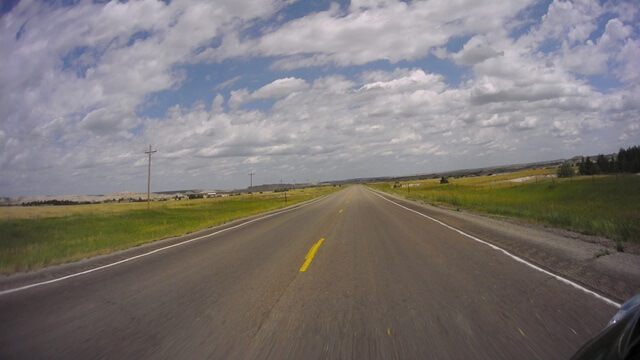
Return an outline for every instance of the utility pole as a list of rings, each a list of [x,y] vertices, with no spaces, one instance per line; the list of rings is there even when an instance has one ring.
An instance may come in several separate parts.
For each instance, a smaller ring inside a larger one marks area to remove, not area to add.
[[[284,189],[284,193],[285,205],[286,207],[287,201],[287,193],[286,188],[283,188],[283,181],[281,178],[280,181],[281,189]]]
[[[151,160],[151,155],[157,152],[157,150],[152,150],[152,146],[150,144],[149,146],[149,150],[144,152],[146,153],[144,154],[148,154],[149,159],[148,162],[148,193],[147,199],[148,211],[150,208],[150,178]]]
[[[250,183],[249,192],[253,193],[252,190],[252,178],[255,173],[252,169],[248,174],[250,177]]]

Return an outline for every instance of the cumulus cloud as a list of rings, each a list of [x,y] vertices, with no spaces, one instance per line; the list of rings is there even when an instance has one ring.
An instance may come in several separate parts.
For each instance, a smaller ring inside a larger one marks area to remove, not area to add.
[[[296,163],[297,159],[304,159],[305,166],[298,164],[295,169],[318,175],[305,167],[311,164],[323,168],[347,166],[353,171],[363,171],[376,159],[382,157],[392,159],[397,165],[409,160],[420,164],[427,156],[431,163],[446,162],[469,153],[478,156],[503,156],[524,144],[536,150],[554,143],[549,134],[562,138],[562,143],[572,147],[579,144],[576,140],[585,129],[583,119],[595,116],[597,121],[607,123],[607,118],[588,107],[567,109],[563,102],[577,94],[561,93],[548,102],[547,98],[524,97],[516,99],[522,103],[514,107],[505,106],[507,100],[478,104],[474,102],[473,81],[463,88],[452,89],[437,80],[437,76],[420,69],[396,69],[390,72],[362,73],[362,83],[345,83],[345,87],[332,85],[344,83],[343,79],[332,77],[317,78],[310,86],[301,87],[295,98],[287,97],[279,99],[269,113],[243,110],[239,108],[222,116],[200,110],[184,113],[177,122],[165,124],[168,133],[183,134],[175,146],[186,147],[185,141],[194,141],[193,156],[214,159],[219,164],[227,164],[236,157],[260,170],[264,176],[276,176],[271,164]],[[218,129],[218,133],[209,139],[210,146],[198,150],[192,129],[199,129],[203,126]],[[476,114],[475,120],[468,122],[458,120],[466,117],[469,110]],[[593,91],[580,94],[586,101],[593,96]],[[455,144],[456,153],[446,150]],[[515,137],[511,132],[526,133]],[[613,95],[602,101],[613,100]],[[495,128],[505,129],[496,133]]]
[[[511,127],[516,130],[519,131],[530,130],[535,128],[537,123],[538,123],[538,118],[534,116],[526,116],[525,118],[519,121],[513,123]]]
[[[640,51],[636,28],[634,36],[633,22],[637,23],[638,8],[626,3],[606,3],[602,5],[596,1],[590,0],[581,1],[554,1],[549,7],[540,24],[532,29],[529,33],[519,39],[519,44],[527,49],[540,49],[545,43],[556,43],[559,51],[546,54],[547,58],[562,67],[575,73],[587,75],[605,75],[610,74],[629,84],[637,83],[638,77],[637,69],[640,65],[637,55]],[[602,16],[609,16],[616,13],[617,17],[608,19],[600,37],[594,37],[598,32],[598,19]]]
[[[555,0],[550,4],[546,14],[542,18],[540,29],[534,37],[541,39],[549,37],[561,39],[570,43],[577,43],[585,41],[593,31],[597,28],[596,19],[604,11],[596,1],[559,1]]]
[[[594,137],[604,146],[596,151],[613,151],[624,145],[638,144],[640,57],[636,6],[588,1],[553,1],[542,17],[530,19],[531,27],[519,35],[511,25],[533,4],[529,1],[488,2],[435,0],[426,2],[380,1],[355,1],[281,22],[286,2],[227,1],[215,3],[197,1],[169,2],[146,0],[136,2],[99,4],[84,2],[69,7],[24,1],[0,18],[0,50],[7,55],[0,77],[0,188],[7,194],[90,193],[140,189],[146,185],[144,149],[151,143],[159,150],[154,159],[154,189],[245,187],[247,167],[257,170],[256,183],[308,178],[313,181],[341,178],[426,172],[485,165],[540,160],[591,152]],[[182,94],[198,92],[189,87],[194,75],[189,66],[215,64],[207,74],[208,90],[194,104],[166,101],[161,116],[144,116],[140,111],[157,92]],[[261,76],[236,72],[217,82],[216,76],[246,59],[265,66]],[[623,84],[604,90],[589,80],[588,76],[616,77]],[[459,84],[447,81],[451,71],[466,71]],[[458,51],[448,52],[449,41],[467,39]],[[428,54],[436,54],[443,67],[433,66]]]
[[[250,94],[248,90],[246,89],[239,89],[241,90],[235,90],[230,92],[231,96],[228,102],[228,105],[233,109],[235,109],[244,103],[250,98]]]
[[[120,131],[127,130],[136,126],[139,122],[137,118],[133,112],[122,109],[117,110],[113,109],[100,108],[89,113],[79,122],[79,128],[88,130],[98,135],[106,135],[111,134],[115,131]]]
[[[484,61],[490,58],[504,55],[504,51],[498,52],[489,46],[484,36],[475,36],[468,41],[459,52],[452,56],[457,63],[467,65],[473,65]]]
[[[589,40],[584,44],[570,48],[565,44],[563,48],[563,55],[560,62],[569,69],[573,71],[585,74],[601,74],[606,73],[609,69],[608,63],[611,61],[619,61],[624,64],[625,70],[631,70],[632,75],[634,71],[625,67],[640,65],[640,63],[637,59],[633,59],[625,52],[629,51],[637,53],[638,49],[637,43],[629,38],[633,30],[630,26],[626,26],[617,19],[613,19],[608,22],[602,35],[596,42]]]

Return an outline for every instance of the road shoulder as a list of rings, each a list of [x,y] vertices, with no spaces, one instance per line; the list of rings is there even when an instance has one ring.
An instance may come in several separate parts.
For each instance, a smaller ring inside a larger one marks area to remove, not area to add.
[[[5,275],[0,275],[0,292],[33,284],[45,282],[89,271],[133,258],[192,240],[212,236],[222,231],[240,226],[251,222],[296,209],[317,201],[327,198],[327,194],[319,197],[302,202],[287,207],[266,212],[239,219],[220,225],[200,230],[180,236],[153,241],[129,248],[91,257],[78,261],[45,267],[26,272],[22,272]]]
[[[402,205],[431,217],[471,235],[500,247],[508,252],[556,274],[576,282],[594,291],[619,302],[623,302],[640,291],[640,254],[625,252],[617,252],[613,242],[603,238],[585,236],[568,231],[546,228],[520,223],[510,220],[497,219],[463,211],[458,211],[437,207],[411,200],[395,195],[369,189]]]

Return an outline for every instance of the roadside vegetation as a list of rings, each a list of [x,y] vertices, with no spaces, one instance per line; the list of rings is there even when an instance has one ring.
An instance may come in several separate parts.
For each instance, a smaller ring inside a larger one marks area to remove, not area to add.
[[[555,178],[558,168],[548,168],[497,175],[454,179],[449,177],[446,184],[442,179],[435,179],[397,183],[392,182],[371,184],[372,188],[428,203],[434,205],[444,205],[458,209],[462,209],[554,227],[567,229],[587,234],[604,236],[616,241],[618,251],[623,251],[624,247],[623,242],[640,242],[640,176],[628,174],[585,176],[575,176],[571,178]]]
[[[182,235],[249,216],[281,208],[334,192],[341,187],[323,187],[292,190],[287,192],[286,204],[283,193],[246,194],[230,197],[174,201],[152,202],[150,211],[145,203],[121,203],[57,206],[22,206],[0,207],[0,273],[6,274],[34,269],[50,265],[74,261],[139,245],[164,238]]]

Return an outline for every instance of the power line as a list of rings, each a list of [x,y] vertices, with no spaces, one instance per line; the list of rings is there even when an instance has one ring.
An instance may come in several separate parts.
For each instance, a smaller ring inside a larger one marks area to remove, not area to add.
[[[150,181],[151,157],[153,154],[157,152],[157,150],[152,150],[152,146],[150,144],[149,146],[149,150],[144,152],[146,153],[144,154],[148,154],[148,159],[149,157],[148,164],[148,188],[147,199],[148,211],[150,208]]]

